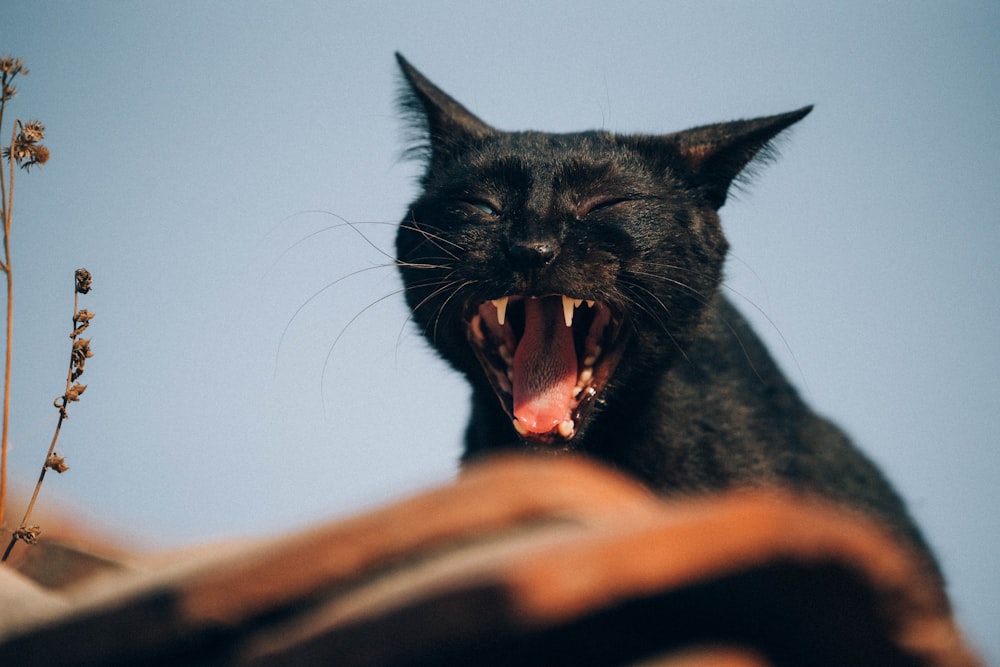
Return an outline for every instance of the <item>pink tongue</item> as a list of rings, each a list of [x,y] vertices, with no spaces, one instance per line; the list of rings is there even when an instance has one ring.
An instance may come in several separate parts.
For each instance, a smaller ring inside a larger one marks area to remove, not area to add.
[[[571,327],[565,326],[561,297],[549,297],[544,299],[528,298],[524,300],[525,321],[524,332],[515,352],[513,363],[513,402],[514,415],[523,427],[533,433],[549,433],[564,421],[571,419],[571,405],[577,378],[577,361]]]

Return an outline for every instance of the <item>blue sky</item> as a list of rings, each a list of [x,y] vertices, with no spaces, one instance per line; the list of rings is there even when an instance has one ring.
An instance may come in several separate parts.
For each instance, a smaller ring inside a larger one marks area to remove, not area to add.
[[[996,566],[1000,469],[1000,214],[999,188],[1000,10],[996,3],[478,2],[453,3],[10,2],[0,10],[0,52],[22,57],[30,70],[7,117],[37,118],[47,125],[51,162],[17,181],[14,229],[16,308],[12,480],[33,481],[56,418],[50,400],[63,391],[74,268],[90,268],[96,288],[82,303],[95,313],[87,395],[73,407],[60,442],[72,471],[46,482],[41,502],[71,507],[138,544],[165,547],[246,534],[274,533],[378,504],[453,476],[466,414],[465,386],[429,352],[408,320],[385,252],[415,190],[416,166],[400,160],[403,133],[394,106],[396,49],[478,115],[502,129],[668,131],[708,122],[770,114],[816,104],[771,165],[721,214],[734,248],[728,273],[731,292],[813,406],[842,424],[898,485],[940,555],[964,623],[994,661],[1000,662],[1000,572]],[[337,222],[362,222],[367,240]]]

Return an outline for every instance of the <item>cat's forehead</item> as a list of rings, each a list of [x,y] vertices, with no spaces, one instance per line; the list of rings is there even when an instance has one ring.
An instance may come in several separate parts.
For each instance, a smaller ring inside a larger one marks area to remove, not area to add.
[[[484,140],[484,146],[499,151],[505,151],[526,156],[533,156],[551,161],[579,160],[587,157],[607,159],[617,153],[620,148],[617,136],[609,132],[595,131],[564,133],[554,133],[535,131],[518,131],[514,132],[497,132]]]
[[[630,170],[629,152],[613,134],[598,131],[571,133],[549,133],[533,131],[518,132],[500,132],[485,139],[469,151],[463,167],[476,173],[478,177],[505,181],[544,180],[565,184],[581,181],[625,176]]]

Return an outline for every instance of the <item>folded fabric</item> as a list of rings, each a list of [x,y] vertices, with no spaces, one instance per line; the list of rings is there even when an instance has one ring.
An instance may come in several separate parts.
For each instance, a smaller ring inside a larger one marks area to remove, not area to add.
[[[0,569],[0,663],[15,665],[451,665],[667,665],[671,666],[874,665],[970,666],[980,664],[964,641],[932,572],[880,527],[844,509],[778,490],[752,490],[673,500],[659,499],[637,483],[578,458],[502,457],[468,468],[456,481],[366,514],[278,538],[206,546],[193,553],[126,558],[53,542],[33,546],[17,568]]]

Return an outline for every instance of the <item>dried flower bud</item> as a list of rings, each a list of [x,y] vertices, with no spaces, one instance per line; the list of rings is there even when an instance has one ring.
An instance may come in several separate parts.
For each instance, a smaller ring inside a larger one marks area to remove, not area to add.
[[[85,360],[94,356],[89,347],[90,339],[85,339],[79,338],[74,341],[71,354],[71,380],[75,380],[83,374],[85,367]]]
[[[69,469],[69,466],[64,463],[64,458],[53,453],[46,460],[45,467],[51,469],[60,474]]]
[[[84,331],[89,327],[89,321],[96,315],[86,309],[82,309],[75,314],[74,313],[73,321],[76,325],[73,331],[70,335],[70,339],[75,339]]]
[[[14,531],[13,536],[16,539],[23,541],[28,544],[36,544],[38,537],[41,533],[40,527],[36,525],[37,526],[21,527]]]
[[[48,148],[39,143],[44,137],[45,127],[38,121],[31,121],[24,123],[17,121],[18,132],[10,147],[4,149],[4,157],[15,162],[22,168],[28,171],[33,165],[46,163],[51,155]]]
[[[76,281],[76,292],[82,294],[87,294],[91,288],[91,273],[85,268],[76,269],[75,277]]]
[[[34,120],[23,124],[20,136],[23,141],[27,143],[34,143],[43,139],[44,139],[45,127],[40,121]]]
[[[0,57],[0,73],[11,76],[18,74],[28,75],[29,71],[23,67],[23,60],[20,58],[14,58],[10,56]]]
[[[13,98],[16,94],[16,89],[11,83],[14,78],[19,74],[28,75],[29,71],[23,67],[23,61],[19,58],[15,58],[8,56],[0,57],[0,86],[2,86],[2,93],[0,93],[0,102],[6,102]]]
[[[65,395],[65,402],[72,402],[79,401],[82,394],[86,390],[87,386],[76,383],[68,389]]]
[[[90,339],[82,339],[82,338],[75,341],[73,345],[72,356],[75,363],[82,366],[85,362],[85,359],[92,357],[93,355],[89,348]]]
[[[31,146],[28,157],[24,162],[20,164],[20,167],[26,171],[30,171],[31,166],[44,164],[49,160],[50,154],[49,149],[43,145],[39,144]]]

